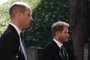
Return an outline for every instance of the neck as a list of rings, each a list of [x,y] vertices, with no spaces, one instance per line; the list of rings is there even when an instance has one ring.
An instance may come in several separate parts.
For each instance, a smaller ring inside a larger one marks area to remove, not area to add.
[[[59,43],[63,44],[63,43],[58,37],[54,37]]]
[[[22,31],[23,29],[20,25],[20,23],[15,21],[16,20],[12,20],[11,23],[13,23],[15,25]]]

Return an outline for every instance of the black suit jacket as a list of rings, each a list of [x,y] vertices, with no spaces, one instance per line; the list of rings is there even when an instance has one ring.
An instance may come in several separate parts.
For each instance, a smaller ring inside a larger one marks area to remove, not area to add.
[[[41,56],[40,60],[67,60],[65,59],[64,59],[60,49],[54,41],[53,41],[49,43],[43,50],[42,56]]]
[[[5,32],[3,33],[0,39],[0,60],[17,60],[15,59],[21,60],[25,60],[19,49],[20,44],[19,40],[19,36],[17,32],[13,26],[9,25]]]

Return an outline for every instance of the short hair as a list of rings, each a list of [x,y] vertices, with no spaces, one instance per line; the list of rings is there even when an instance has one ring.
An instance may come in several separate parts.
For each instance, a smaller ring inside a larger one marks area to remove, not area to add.
[[[9,10],[9,13],[11,18],[14,17],[15,17],[16,12],[19,11],[22,13],[24,13],[28,7],[28,9],[31,9],[29,5],[23,2],[16,2],[12,4]]]
[[[53,36],[55,36],[55,33],[58,31],[62,32],[64,27],[68,27],[71,26],[67,23],[62,21],[57,21],[59,22],[55,22],[52,26],[51,31]]]

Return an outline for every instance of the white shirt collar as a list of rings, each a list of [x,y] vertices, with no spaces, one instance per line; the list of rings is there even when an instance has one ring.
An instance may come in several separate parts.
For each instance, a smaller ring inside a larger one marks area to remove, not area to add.
[[[53,37],[53,41],[57,44],[60,49],[62,47],[60,46],[64,45],[59,42],[54,38]]]
[[[10,22],[9,24],[13,26],[16,30],[19,36],[20,36],[21,30],[14,24]]]

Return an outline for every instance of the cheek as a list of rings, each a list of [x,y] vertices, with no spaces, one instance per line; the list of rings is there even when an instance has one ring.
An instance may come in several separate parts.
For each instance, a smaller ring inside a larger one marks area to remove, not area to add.
[[[67,35],[65,34],[63,34],[62,37],[64,39],[66,39]]]
[[[27,17],[25,17],[25,19],[28,23],[30,20],[30,19],[27,15]]]
[[[23,20],[24,18],[24,23],[27,23],[28,21],[28,17],[24,17]]]

